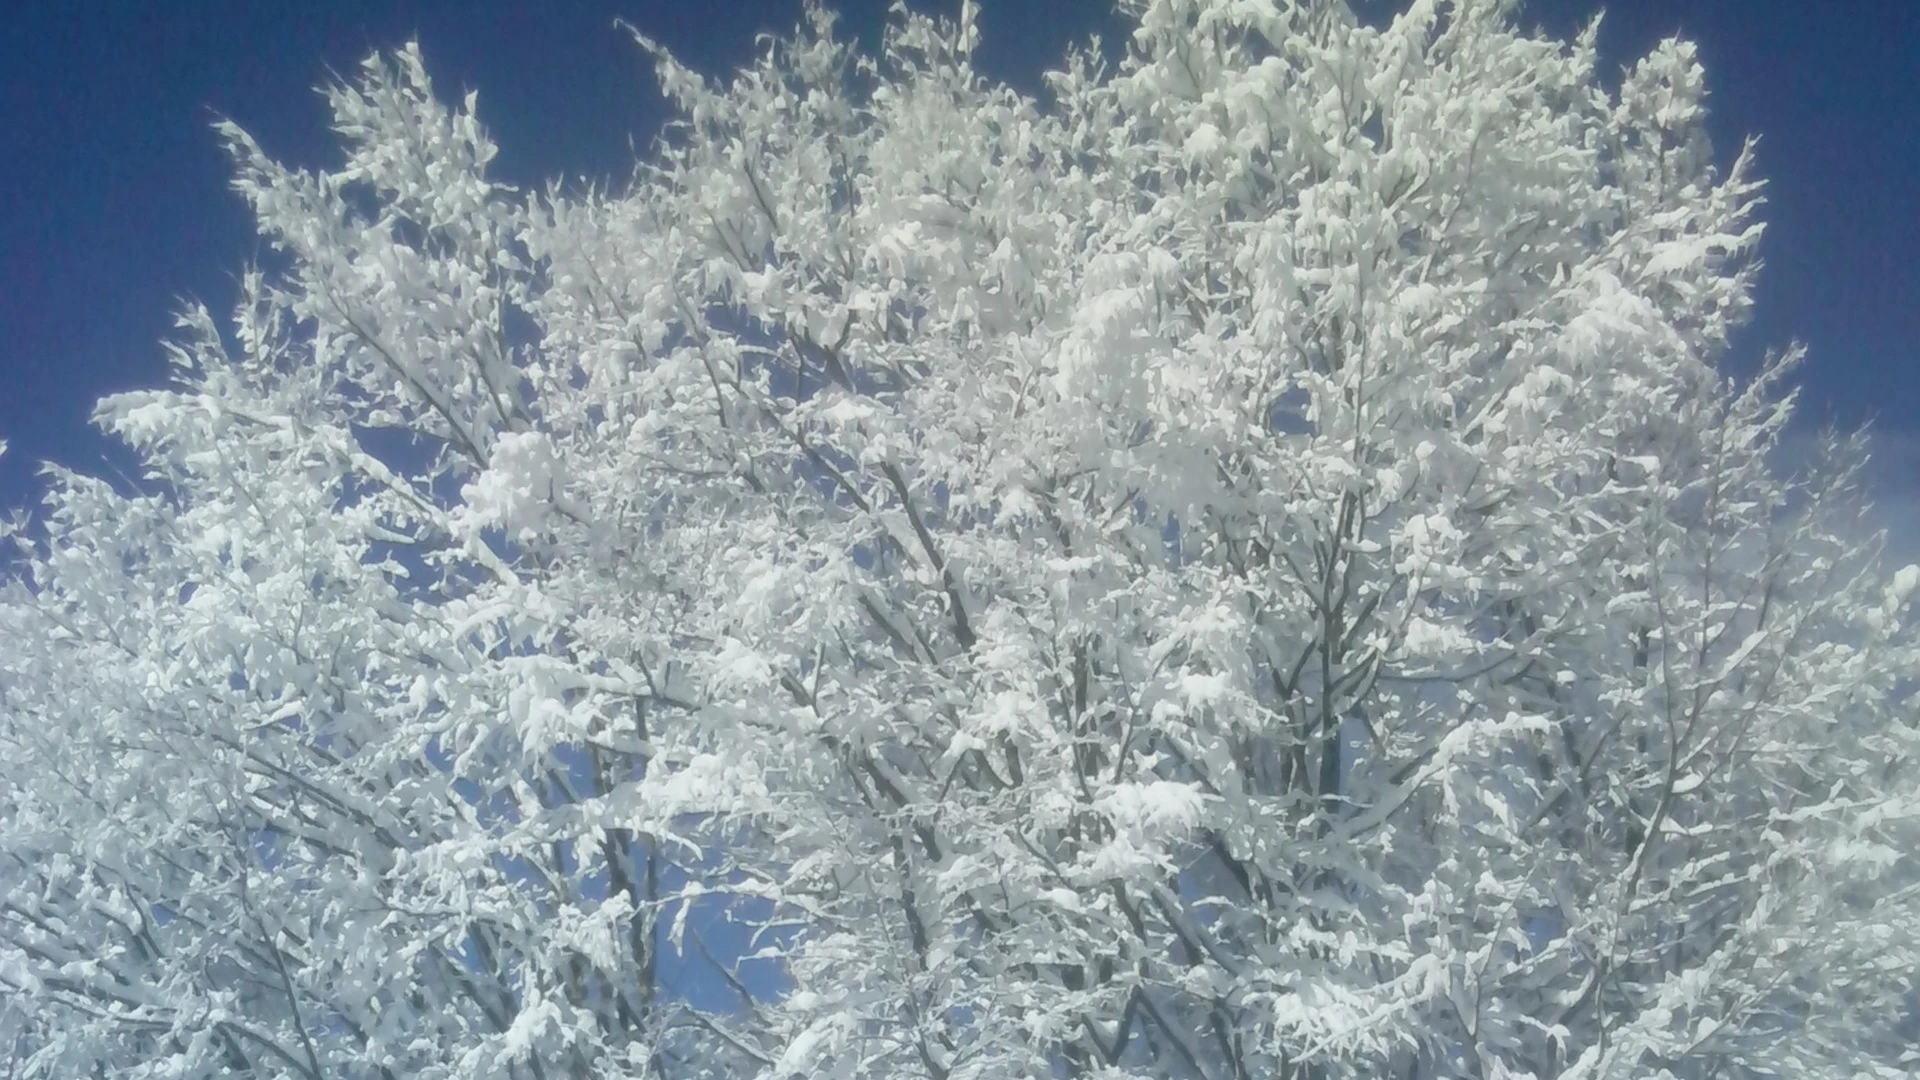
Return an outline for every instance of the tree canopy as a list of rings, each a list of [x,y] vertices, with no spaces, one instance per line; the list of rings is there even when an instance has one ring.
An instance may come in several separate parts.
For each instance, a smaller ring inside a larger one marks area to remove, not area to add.
[[[151,1078],[1300,1078],[1909,1077],[1920,894],[1909,605],[1920,571],[1883,569],[1855,477],[1865,443],[1841,436],[1787,468],[1791,352],[1737,381],[1721,365],[1751,296],[1761,188],[1745,153],[1717,160],[1704,136],[1705,80],[1692,45],[1666,41],[1613,81],[1597,70],[1594,28],[1567,42],[1523,28],[1500,0],[1420,0],[1376,26],[1335,0],[1127,0],[1124,57],[1073,52],[1036,100],[977,73],[972,3],[950,20],[896,10],[877,54],[859,53],[820,7],[728,81],[705,79],[638,34],[678,115],[620,192],[503,187],[475,103],[437,98],[416,47],[378,56],[326,92],[345,157],[331,170],[292,170],[229,125],[236,184],[270,246],[228,324],[191,307],[172,347],[175,385],[103,400],[98,419],[145,463],[137,486],[63,473],[36,519],[8,526],[17,552],[0,597],[0,1026],[14,1076]]]

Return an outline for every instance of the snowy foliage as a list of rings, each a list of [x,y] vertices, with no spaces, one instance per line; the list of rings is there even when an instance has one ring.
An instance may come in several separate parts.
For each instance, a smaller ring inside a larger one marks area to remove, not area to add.
[[[1124,60],[1075,53],[1035,101],[978,74],[971,4],[952,22],[896,11],[878,56],[858,55],[819,10],[730,81],[710,82],[641,37],[678,116],[622,195],[500,186],[474,104],[436,99],[416,49],[376,58],[329,95],[346,159],[328,172],[293,171],[230,127],[237,182],[272,250],[225,331],[203,310],[182,317],[172,389],[108,398],[98,417],[146,463],[140,491],[63,473],[0,589],[0,1036],[25,1078],[371,1078],[1555,1078],[1908,1076],[1920,931],[1920,752],[1908,703],[1914,571],[1880,570],[1852,475],[1863,445],[1836,438],[1822,467],[1789,477],[1768,462],[1789,418],[1788,357],[1737,383],[1716,368],[1750,302],[1760,189],[1744,156],[1716,159],[1703,137],[1704,79],[1691,45],[1667,41],[1609,85],[1589,31],[1568,43],[1523,30],[1502,0],[1419,0],[1381,26],[1330,0],[1131,0]]]

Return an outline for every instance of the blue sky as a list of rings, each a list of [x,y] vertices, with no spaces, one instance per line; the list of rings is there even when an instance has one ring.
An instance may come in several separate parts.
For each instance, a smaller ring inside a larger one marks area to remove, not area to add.
[[[194,0],[15,0],[0,50],[0,352],[0,433],[13,447],[0,462],[0,507],[37,497],[36,462],[47,458],[92,472],[104,468],[103,444],[86,420],[99,395],[163,381],[160,345],[179,297],[194,296],[223,312],[256,242],[208,125],[219,114],[240,121],[274,154],[301,165],[326,163],[332,151],[315,85],[331,70],[348,72],[367,51],[418,37],[443,94],[478,89],[482,116],[501,145],[500,177],[524,185],[558,175],[620,180],[663,116],[648,66],[612,20],[625,17],[710,74],[745,63],[756,31],[789,28],[799,17],[799,0],[549,0],[540,4],[443,0]],[[1763,350],[1803,339],[1813,351],[1803,379],[1810,416],[1849,424],[1872,418],[1903,447],[1920,439],[1920,102],[1920,0],[1614,0],[1601,39],[1614,68],[1676,30],[1699,42],[1715,98],[1713,137],[1724,156],[1748,133],[1761,135],[1760,164],[1771,184],[1757,318],[1736,344],[1733,366],[1747,369]],[[983,67],[1029,88],[1069,42],[1111,22],[1105,0],[982,0]],[[1521,16],[1566,34],[1597,9],[1592,0],[1530,0]],[[840,0],[847,26],[871,39],[885,11],[885,0]],[[1364,13],[1398,8],[1385,0],[1357,0]],[[958,0],[918,0],[935,11],[956,9]]]

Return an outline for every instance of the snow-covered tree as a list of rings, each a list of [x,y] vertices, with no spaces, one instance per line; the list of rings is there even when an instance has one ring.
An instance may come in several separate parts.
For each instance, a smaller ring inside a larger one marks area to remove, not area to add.
[[[146,462],[139,491],[65,473],[20,547],[0,605],[0,1030],[15,1076],[399,1078],[1550,1078],[1906,1076],[1920,923],[1920,752],[1908,703],[1915,570],[1883,572],[1856,484],[1864,443],[1836,437],[1808,469],[1781,466],[1793,353],[1738,382],[1717,367],[1750,303],[1759,191],[1746,154],[1716,160],[1703,135],[1704,77],[1690,45],[1667,41],[1612,82],[1597,69],[1594,28],[1569,43],[1524,30],[1501,0],[1420,0],[1381,26],[1330,0],[1128,0],[1125,58],[1077,51],[1034,100],[979,74],[971,3],[952,22],[896,11],[877,56],[858,54],[819,9],[730,82],[709,82],[643,38],[678,116],[622,194],[502,187],[474,105],[436,99],[417,49],[377,58],[329,95],[346,160],[327,172],[289,170],[231,126],[237,183],[272,247],[225,333],[204,310],[182,317],[172,389],[108,398],[98,416]]]

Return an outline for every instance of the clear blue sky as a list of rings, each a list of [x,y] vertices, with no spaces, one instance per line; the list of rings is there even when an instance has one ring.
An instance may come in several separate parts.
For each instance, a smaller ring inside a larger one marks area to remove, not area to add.
[[[160,347],[178,296],[196,296],[223,313],[255,241],[208,125],[217,113],[235,118],[277,155],[300,164],[325,163],[331,150],[315,85],[330,69],[348,72],[367,51],[418,36],[441,91],[479,90],[482,116],[501,145],[500,175],[522,185],[558,175],[621,179],[662,118],[650,71],[612,19],[624,16],[711,74],[749,59],[755,31],[791,27],[799,0],[561,0],[502,2],[319,0],[14,0],[0,51],[0,434],[13,448],[0,462],[0,507],[36,497],[35,462],[49,458],[93,472],[103,467],[102,443],[86,421],[98,395],[164,379]],[[1715,96],[1714,141],[1723,152],[1757,132],[1770,201],[1757,320],[1737,344],[1742,368],[1763,350],[1800,338],[1814,350],[1803,380],[1812,412],[1850,423],[1874,417],[1883,430],[1920,432],[1920,427],[1920,0],[1614,0],[1601,39],[1614,67],[1676,30],[1699,42]],[[983,66],[1029,87],[1070,41],[1111,22],[1103,0],[982,0]],[[1531,0],[1522,15],[1565,34],[1596,9],[1592,0]],[[884,0],[840,0],[848,25],[870,39],[885,10]],[[1359,0],[1363,12],[1397,6],[1384,0]],[[957,8],[957,0],[918,0],[936,10]]]

